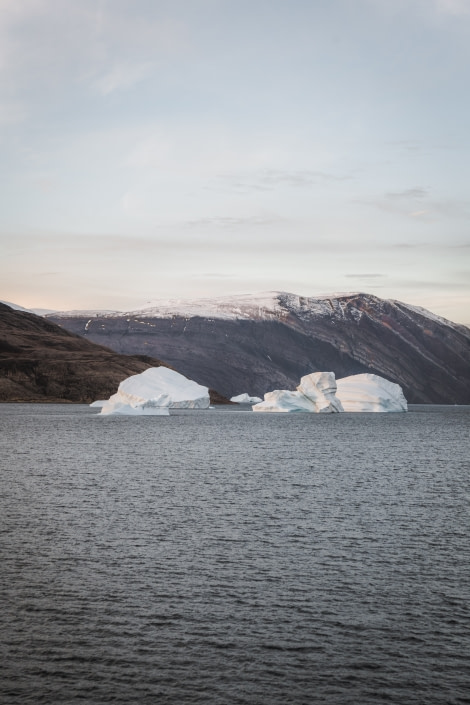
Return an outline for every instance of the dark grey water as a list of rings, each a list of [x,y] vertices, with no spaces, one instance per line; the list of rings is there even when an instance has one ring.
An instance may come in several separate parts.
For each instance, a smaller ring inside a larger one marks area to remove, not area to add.
[[[84,406],[0,405],[1,500],[0,630],[2,645],[0,699],[2,703],[111,703],[295,705],[317,703],[363,705],[378,703],[409,705],[469,703],[470,491],[470,407],[418,408],[409,414],[271,415],[217,411],[185,413],[168,417],[100,417]]]

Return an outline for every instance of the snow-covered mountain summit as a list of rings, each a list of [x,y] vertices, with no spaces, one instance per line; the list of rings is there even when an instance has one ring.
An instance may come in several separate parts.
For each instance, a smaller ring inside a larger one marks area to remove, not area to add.
[[[79,317],[87,315],[91,317],[102,316],[110,317],[131,316],[167,318],[180,317],[188,319],[195,317],[212,319],[235,320],[251,319],[258,320],[267,320],[281,317],[287,313],[315,310],[319,313],[325,313],[332,309],[329,302],[344,296],[354,296],[354,294],[332,294],[313,297],[303,297],[292,293],[280,291],[271,291],[267,292],[229,295],[220,297],[209,297],[190,299],[156,299],[148,302],[142,306],[134,309],[125,311],[107,310],[76,310],[55,312],[54,316]]]
[[[129,312],[130,314],[148,317],[170,318],[176,316],[187,318],[198,317],[202,318],[232,320],[252,318],[257,319],[268,319],[282,315],[283,309],[281,303],[281,297],[290,295],[282,292],[264,292],[259,294],[244,294],[211,298],[154,300],[142,307]]]

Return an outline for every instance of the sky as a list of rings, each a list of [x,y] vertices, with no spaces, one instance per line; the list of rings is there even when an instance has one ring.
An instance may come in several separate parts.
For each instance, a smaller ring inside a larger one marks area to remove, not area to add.
[[[309,295],[361,291],[422,306],[454,321],[470,324],[470,0],[60,0],[0,0],[0,298],[28,308],[128,310],[160,298],[192,298],[277,290]]]

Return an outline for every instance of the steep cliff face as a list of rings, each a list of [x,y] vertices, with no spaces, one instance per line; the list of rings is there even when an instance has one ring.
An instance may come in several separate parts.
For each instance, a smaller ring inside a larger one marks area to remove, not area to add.
[[[275,388],[294,389],[300,377],[314,371],[334,371],[337,378],[367,372],[377,374],[401,385],[410,403],[470,403],[470,330],[415,307],[365,294],[351,294],[309,298],[283,292],[276,292],[260,296],[229,297],[216,300],[158,302],[134,312],[80,312],[53,314],[48,317],[68,330],[122,353],[156,356],[163,359],[187,376],[202,384],[210,385],[229,397],[245,391],[259,396]]]

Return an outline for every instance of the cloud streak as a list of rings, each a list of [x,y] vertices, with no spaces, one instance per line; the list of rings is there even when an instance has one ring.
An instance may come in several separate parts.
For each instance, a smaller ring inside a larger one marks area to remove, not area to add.
[[[127,64],[117,64],[107,71],[99,78],[95,80],[94,84],[99,93],[106,96],[119,90],[125,90],[130,88],[150,77],[151,73],[155,65],[151,62],[143,62],[145,63]]]
[[[470,199],[442,199],[431,195],[430,189],[422,187],[414,187],[400,191],[384,193],[384,195],[362,200],[357,199],[357,203],[370,206],[388,213],[429,223],[442,219],[467,220],[470,216]]]
[[[349,174],[337,174],[307,169],[299,170],[277,169],[266,169],[243,174],[220,174],[218,178],[219,186],[233,190],[237,192],[248,193],[252,191],[273,191],[280,188],[303,189],[334,184],[352,180],[353,176]]]

